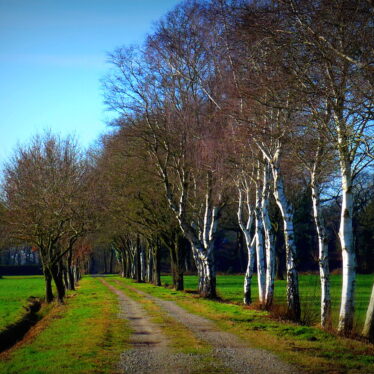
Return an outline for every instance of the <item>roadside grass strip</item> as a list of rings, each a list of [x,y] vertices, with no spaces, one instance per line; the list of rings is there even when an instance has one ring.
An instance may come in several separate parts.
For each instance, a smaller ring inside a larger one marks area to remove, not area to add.
[[[130,280],[119,278],[125,285],[130,285],[161,299],[172,300],[188,311],[212,320],[223,330],[236,334],[249,343],[252,347],[265,349],[273,352],[286,361],[300,368],[307,373],[352,373],[374,373],[374,346],[360,341],[342,338],[324,331],[316,327],[303,326],[270,318],[267,312],[253,309],[232,303],[203,299],[192,293],[175,291],[164,287],[156,287],[152,285],[143,283],[138,284]]]
[[[128,339],[130,332],[125,320],[118,318],[118,302],[116,296],[111,293],[96,278],[86,277],[80,281],[79,289],[74,293],[70,293],[65,305],[56,305],[42,321],[35,326],[38,331],[34,336],[19,347],[8,352],[4,352],[0,357],[0,372],[10,374],[26,373],[30,374],[49,373],[53,374],[60,373],[117,373],[117,366],[121,352],[128,347]]]
[[[27,311],[24,307],[27,305],[27,299],[32,296],[39,298],[44,298],[44,278],[41,276],[4,276],[0,281],[0,332],[10,325],[15,323],[22,318]]]
[[[299,274],[299,280],[300,298],[302,310],[302,318],[313,324],[318,324],[320,319],[320,280],[319,275],[311,274]],[[374,278],[374,274],[357,274],[356,279],[355,302],[355,330],[360,333],[365,320],[367,308],[369,303]],[[243,301],[243,293],[244,275],[217,275],[217,292],[221,298],[230,302],[242,305]],[[332,321],[335,328],[338,324],[342,284],[342,275],[330,274],[331,289],[332,311]],[[286,280],[275,280],[274,295],[275,303],[279,305],[285,305],[286,297]],[[185,290],[196,290],[198,282],[197,276],[189,276],[184,276],[185,286]],[[252,297],[255,304],[258,300],[258,287],[257,276],[254,275],[252,281]],[[162,276],[162,283],[172,285],[172,280],[171,276]]]

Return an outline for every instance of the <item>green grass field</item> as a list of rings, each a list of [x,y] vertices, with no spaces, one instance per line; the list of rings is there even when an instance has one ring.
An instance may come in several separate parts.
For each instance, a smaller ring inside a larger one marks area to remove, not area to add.
[[[64,373],[68,374],[81,373],[115,373],[119,355],[126,347],[128,343],[129,332],[125,320],[118,318],[118,298],[112,293],[96,278],[85,277],[80,283],[80,287],[76,293],[70,293],[65,305],[56,305],[37,326],[37,334],[17,349],[11,352],[0,360],[0,373],[15,374],[21,373],[36,374],[49,374]]]
[[[318,275],[301,275],[299,279],[301,304],[304,315],[308,320],[312,320],[314,323],[318,323],[319,319],[320,297],[320,283]],[[374,275],[357,275],[356,288],[356,301],[355,305],[356,309],[355,320],[357,329],[360,330],[363,325],[374,279]],[[217,290],[220,297],[224,299],[238,304],[242,303],[243,293],[243,276],[239,275],[219,275],[217,278]],[[337,325],[340,303],[341,284],[342,280],[341,275],[331,275],[331,288],[333,320],[334,325]],[[280,304],[285,303],[286,297],[286,281],[281,281],[277,280],[275,284],[275,302]],[[197,276],[185,276],[185,286],[186,290],[196,290],[197,286]],[[252,282],[252,294],[254,302],[258,300],[258,294],[257,277],[254,276]],[[172,284],[171,276],[162,276],[162,283]]]
[[[4,276],[0,281],[0,331],[8,325],[17,321],[25,312],[23,306],[27,304],[27,298],[31,296],[38,297],[44,297],[44,278],[41,276]]]

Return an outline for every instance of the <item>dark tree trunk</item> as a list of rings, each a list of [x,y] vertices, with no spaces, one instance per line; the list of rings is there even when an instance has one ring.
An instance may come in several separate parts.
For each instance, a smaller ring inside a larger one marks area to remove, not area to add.
[[[68,278],[69,278],[68,287],[69,290],[75,290],[75,283],[74,272],[72,266],[72,257],[73,253],[71,248],[68,252],[67,266]]]
[[[70,267],[68,271],[69,281],[69,289],[71,290],[75,290],[75,283],[74,270]]]
[[[142,279],[141,278],[141,256],[140,241],[138,236],[137,240],[136,249],[136,281],[139,283],[141,283]]]
[[[54,297],[52,290],[52,276],[50,270],[46,268],[43,269],[45,281],[45,299],[47,303],[49,303],[53,301]]]
[[[244,250],[243,241],[244,241],[243,234],[241,230],[240,229],[237,233],[237,248],[239,263],[240,268],[240,272],[243,273],[245,270]]]
[[[183,272],[179,273],[178,271],[176,276],[175,283],[175,290],[182,291],[180,290],[184,290],[184,274]]]
[[[63,303],[65,295],[65,288],[63,278],[62,270],[60,264],[57,264],[52,266],[51,271],[52,275],[56,288],[58,296],[58,302]]]
[[[131,278],[131,264],[130,257],[131,259],[130,255],[131,256],[129,252],[127,252],[123,255],[125,256],[125,260],[126,278]]]
[[[152,249],[153,263],[152,282],[152,283],[157,286],[161,286],[161,270],[160,263],[161,257],[160,244],[158,239],[157,238],[155,245],[156,246]]]
[[[184,270],[186,259],[187,247],[189,243],[180,233],[176,233],[174,237],[174,244],[170,247],[171,263],[173,286],[175,290],[184,290]]]
[[[61,270],[62,272],[63,278],[65,289],[70,289],[70,280],[68,276],[68,272],[66,268],[65,269],[65,265]]]
[[[104,264],[104,272],[106,275],[108,271],[107,260],[107,252],[106,250],[102,253],[104,254],[103,258],[104,262],[103,260]]]
[[[113,272],[113,258],[114,252],[111,248],[110,253],[109,269],[109,273],[112,274]]]

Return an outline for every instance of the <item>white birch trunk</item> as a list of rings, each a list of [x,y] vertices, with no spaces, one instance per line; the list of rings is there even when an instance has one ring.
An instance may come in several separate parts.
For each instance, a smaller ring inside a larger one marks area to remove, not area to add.
[[[244,296],[243,301],[245,305],[249,305],[252,303],[251,288],[252,277],[254,272],[255,255],[256,237],[255,235],[253,238],[251,243],[249,235],[245,235],[246,244],[248,253],[248,262],[246,271],[244,279]]]
[[[328,237],[323,222],[320,201],[320,187],[317,181],[317,174],[318,161],[317,159],[311,174],[311,188],[312,192],[313,214],[318,238],[319,258],[319,265],[321,288],[321,326],[324,328],[331,328],[331,306],[330,283],[328,252]]]
[[[341,168],[342,188],[342,197],[341,218],[339,234],[342,252],[343,278],[341,304],[338,331],[343,334],[348,334],[352,331],[354,314],[354,297],[356,273],[356,257],[353,242],[353,226],[352,222],[353,204],[351,166],[350,162],[346,160],[347,156],[342,154],[340,164]]]
[[[296,257],[296,249],[294,233],[293,218],[293,208],[291,204],[288,200],[285,193],[284,184],[279,165],[279,158],[280,148],[278,150],[271,165],[274,183],[274,197],[282,215],[284,226],[284,233],[286,252],[287,287],[287,305],[289,317],[295,320],[300,320],[301,313],[299,293],[298,274],[295,261]]]
[[[251,285],[253,273],[254,271],[255,255],[256,235],[252,239],[250,232],[253,220],[253,214],[249,204],[248,197],[248,189],[247,192],[247,200],[248,218],[245,226],[242,219],[243,211],[243,197],[242,191],[239,187],[239,199],[237,215],[240,228],[244,235],[247,249],[248,257],[248,261],[245,275],[244,280],[244,295],[243,300],[244,304],[249,305],[252,303],[251,290]]]
[[[199,292],[201,296],[212,298],[216,297],[216,279],[214,259],[214,238],[218,223],[218,208],[212,205],[212,175],[208,172],[207,179],[204,220],[203,227],[199,228],[197,224],[190,222],[186,215],[189,184],[189,173],[183,170],[180,174],[180,192],[178,202],[169,182],[167,169],[163,167],[161,163],[158,163],[159,170],[164,183],[167,198],[169,205],[174,212],[178,221],[181,230],[186,239],[190,242],[195,263],[197,268],[199,280]]]
[[[373,286],[369,305],[367,310],[365,322],[364,327],[362,333],[363,336],[371,341],[374,341],[374,283]]]
[[[218,224],[218,208],[211,205],[211,191],[209,190],[206,195],[205,204],[205,210],[203,226],[198,235],[194,235],[189,226],[180,219],[180,226],[185,236],[190,242],[193,254],[193,257],[197,268],[199,280],[199,294],[204,297],[211,298],[216,298],[216,275],[214,259],[214,239]]]
[[[256,182],[256,198],[255,221],[256,250],[258,283],[259,301],[261,305],[264,305],[265,301],[266,276],[265,267],[264,244],[263,224],[262,209],[262,196],[260,180],[259,176],[260,174],[260,164],[259,166]]]
[[[273,228],[270,220],[269,213],[269,196],[270,172],[269,167],[267,164],[264,168],[263,182],[262,201],[262,216],[264,228],[265,238],[266,266],[266,275],[265,298],[265,306],[268,310],[273,303],[274,291],[275,265],[275,238]]]
[[[197,243],[195,242],[191,244],[194,259],[197,269],[199,281],[198,290],[200,295],[204,297],[211,298],[216,297],[216,277],[214,265],[214,261],[212,261],[212,257],[209,257],[203,247],[202,247]]]
[[[281,144],[279,143],[273,155],[270,155],[265,149],[261,143],[257,142],[259,148],[270,165],[273,177],[274,195],[277,205],[281,212],[284,225],[284,235],[286,251],[287,288],[287,302],[288,316],[296,321],[300,320],[301,313],[299,292],[298,275],[295,262],[296,256],[296,248],[294,235],[293,216],[293,209],[292,205],[288,200],[285,193],[284,184],[281,172],[279,159],[281,151]]]

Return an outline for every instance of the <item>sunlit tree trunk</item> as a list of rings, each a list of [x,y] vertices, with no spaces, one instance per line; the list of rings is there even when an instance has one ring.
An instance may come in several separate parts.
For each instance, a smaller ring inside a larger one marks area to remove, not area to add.
[[[212,249],[210,249],[210,255],[207,254],[204,248],[192,244],[192,249],[196,254],[199,258],[197,268],[199,280],[199,293],[202,297],[211,298],[216,297],[216,276],[214,264],[214,259],[211,257],[213,253]]]
[[[270,168],[267,163],[264,168],[263,179],[262,202],[262,215],[265,237],[266,266],[266,276],[265,299],[265,306],[267,309],[270,308],[273,302],[274,289],[275,267],[275,240],[274,231],[270,220],[269,211],[270,177]]]
[[[293,220],[294,213],[292,204],[288,200],[285,193],[284,183],[280,169],[279,161],[280,147],[276,153],[273,161],[271,165],[274,183],[274,197],[282,215],[284,226],[284,233],[286,252],[287,287],[287,305],[289,317],[297,321],[300,320],[301,313],[299,292],[298,273],[296,267],[296,250],[294,229]]]
[[[252,302],[251,286],[253,274],[254,273],[255,255],[256,240],[256,236],[252,237],[252,242],[248,242],[249,238],[250,237],[246,236],[246,243],[248,254],[248,260],[247,267],[244,279],[244,294],[243,301],[245,305],[250,305]]]
[[[259,295],[259,301],[262,306],[264,306],[265,300],[266,278],[265,263],[264,245],[264,241],[262,207],[262,193],[261,189],[260,176],[261,172],[260,163],[258,163],[258,167],[256,181],[256,198],[255,221],[256,250],[257,268],[258,289]]]
[[[276,203],[281,213],[284,227],[284,237],[286,252],[287,289],[287,311],[288,317],[296,321],[300,320],[301,314],[299,290],[298,275],[296,267],[296,249],[294,227],[293,221],[294,215],[293,206],[286,196],[283,178],[281,171],[280,164],[281,144],[279,141],[273,153],[271,154],[267,151],[262,143],[255,141],[270,166],[273,179],[273,192]]]
[[[328,238],[323,221],[320,202],[320,187],[317,178],[317,173],[321,154],[317,150],[316,159],[311,175],[311,185],[313,209],[313,214],[318,238],[319,256],[319,265],[321,288],[321,326],[324,328],[331,328],[331,307],[330,284],[328,253]]]
[[[373,286],[369,305],[367,310],[365,322],[364,327],[362,333],[363,336],[371,341],[374,341],[374,283]]]
[[[199,247],[196,242],[191,248],[196,251],[200,261],[200,287],[199,292],[201,296],[210,298],[212,297],[216,297],[216,276],[214,256],[214,235],[216,231],[218,222],[217,215],[219,210],[215,207],[212,207],[211,203],[212,193],[210,184],[205,199],[205,210],[203,227],[200,235],[203,247]]]
[[[185,203],[184,199],[187,191],[184,191],[181,196],[177,217],[182,232],[189,242],[190,242],[194,260],[198,271],[199,283],[198,287],[200,295],[207,298],[216,298],[216,277],[214,253],[214,240],[218,224],[218,208],[212,204],[212,176],[208,172],[207,179],[207,188],[205,196],[205,209],[202,227],[198,227],[197,225],[188,223],[185,217],[184,207]],[[171,205],[176,210],[174,205],[171,201]]]
[[[339,234],[342,252],[343,272],[342,294],[338,331],[343,334],[348,334],[352,331],[354,314],[354,298],[356,274],[356,255],[354,250],[353,237],[353,226],[352,222],[353,204],[351,165],[344,154],[340,162],[341,168],[342,190],[342,197],[341,218]]]
[[[243,233],[245,240],[248,256],[248,261],[245,274],[244,281],[244,292],[243,303],[249,306],[252,302],[251,287],[253,273],[254,271],[255,257],[256,235],[254,235],[252,239],[251,233],[251,229],[253,222],[253,218],[254,214],[249,203],[248,188],[247,186],[246,191],[246,202],[248,217],[246,222],[244,225],[243,218],[243,191],[239,186],[238,190],[239,194],[238,209],[237,213],[238,221],[240,228]]]

